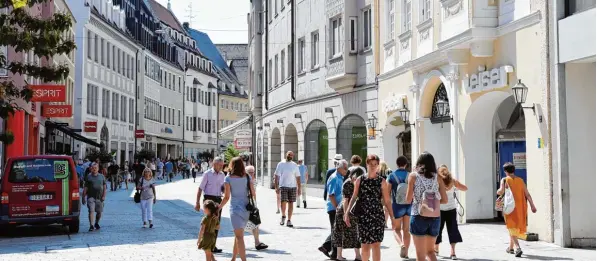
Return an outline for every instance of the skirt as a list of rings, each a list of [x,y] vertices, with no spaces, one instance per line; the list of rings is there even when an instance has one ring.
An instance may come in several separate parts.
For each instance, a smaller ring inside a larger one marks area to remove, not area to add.
[[[332,243],[333,247],[341,247],[345,249],[358,249],[362,246],[358,239],[358,220],[356,216],[350,215],[349,216],[351,226],[349,228],[344,221],[344,214],[343,205],[340,205],[336,211],[336,219],[334,227],[332,234]]]

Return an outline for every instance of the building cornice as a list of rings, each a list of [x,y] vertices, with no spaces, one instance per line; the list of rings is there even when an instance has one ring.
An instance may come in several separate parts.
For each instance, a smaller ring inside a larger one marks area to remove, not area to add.
[[[481,41],[494,40],[500,37],[523,29],[537,24],[541,19],[541,14],[539,10],[526,16],[509,23],[496,28],[471,28],[455,36],[445,40],[437,44],[437,49],[430,53],[416,59],[409,61],[402,65],[380,75],[378,79],[383,81],[404,73],[410,70],[417,72],[425,71],[426,69],[439,66],[448,62],[445,52],[453,48],[469,44],[475,41]]]

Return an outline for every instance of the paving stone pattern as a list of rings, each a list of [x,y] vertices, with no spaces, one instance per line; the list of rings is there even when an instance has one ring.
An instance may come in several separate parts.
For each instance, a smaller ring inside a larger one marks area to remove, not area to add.
[[[20,228],[12,232],[0,231],[0,261],[43,260],[92,260],[96,261],[107,260],[111,261],[136,260],[205,260],[203,252],[198,250],[196,246],[197,235],[202,214],[193,209],[198,184],[190,180],[176,180],[172,183],[159,182],[157,189],[158,200],[154,208],[154,229],[142,229],[140,206],[132,201],[133,190],[112,192],[107,196],[101,231],[87,232],[88,225],[86,214],[81,220],[81,233],[68,235],[59,227],[44,227]],[[293,220],[295,229],[279,226],[279,215],[275,215],[276,207],[274,191],[265,187],[258,187],[258,205],[262,213],[261,241],[271,246],[268,250],[259,251],[255,250],[253,237],[247,233],[245,240],[248,250],[248,260],[297,261],[327,260],[317,249],[329,233],[329,224],[324,202],[316,189],[309,193],[308,209],[296,208]],[[514,256],[504,253],[507,246],[507,233],[503,225],[495,224],[466,224],[459,226],[465,242],[457,246],[458,255],[461,260],[515,260]],[[595,260],[595,250],[564,249],[544,242],[523,242],[524,259],[533,260]],[[224,211],[218,245],[225,252],[216,256],[217,260],[230,260],[233,241],[228,206]],[[398,247],[390,230],[386,230],[385,239],[382,245],[382,260],[398,260]],[[441,258],[446,259],[449,252],[449,246],[444,242],[441,251]],[[351,260],[354,256],[354,250],[345,250],[345,257]],[[414,248],[411,248],[409,255],[415,257]]]

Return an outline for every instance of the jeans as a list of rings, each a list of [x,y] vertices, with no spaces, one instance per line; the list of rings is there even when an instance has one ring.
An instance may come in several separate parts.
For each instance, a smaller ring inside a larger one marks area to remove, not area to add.
[[[111,176],[110,174],[110,186],[112,191],[116,190],[117,188],[118,179],[116,174],[112,174]]]
[[[144,223],[148,221],[152,221],[153,219],[153,198],[151,199],[143,200],[142,199],[140,203],[142,212],[142,218]]]
[[[330,256],[332,257],[336,257],[337,255],[337,248],[333,247],[332,246],[332,233],[334,229],[336,216],[336,210],[333,210],[328,212],[329,220],[331,228],[330,234],[326,239],[323,245],[324,248],[332,252]]]

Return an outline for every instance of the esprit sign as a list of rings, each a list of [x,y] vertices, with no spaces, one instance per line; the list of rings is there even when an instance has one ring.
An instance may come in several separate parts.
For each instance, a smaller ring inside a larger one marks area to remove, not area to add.
[[[42,106],[42,117],[51,118],[67,118],[72,117],[72,106],[70,105],[51,105],[47,104]]]
[[[508,73],[513,73],[513,67],[508,65],[497,68],[492,69],[487,72],[484,66],[479,66],[479,72],[475,74],[470,75],[466,81],[465,79],[465,89],[467,94],[486,91],[494,89],[501,88],[508,86]]]
[[[31,101],[34,102],[66,102],[66,89],[65,85],[29,85],[29,88],[33,91],[33,95]]]
[[[135,130],[135,137],[138,138],[143,138],[145,137],[145,133],[144,130]],[[148,140],[149,142],[149,139]]]

